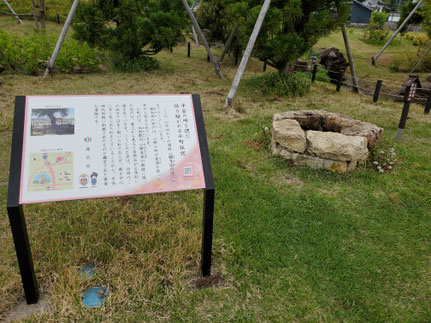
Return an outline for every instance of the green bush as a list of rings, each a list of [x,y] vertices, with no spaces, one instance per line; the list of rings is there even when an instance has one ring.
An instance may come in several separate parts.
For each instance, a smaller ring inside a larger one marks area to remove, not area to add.
[[[254,77],[245,81],[245,85],[259,90],[265,95],[275,95],[293,97],[302,96],[308,93],[311,86],[311,82],[308,76],[301,73],[294,73],[288,74],[284,76],[277,72],[273,72],[271,73],[267,73],[257,77]]]
[[[389,36],[389,31],[384,30],[384,25],[387,20],[388,14],[384,12],[373,12],[368,26],[364,31],[363,38],[366,42],[374,44],[380,44],[386,42]]]
[[[419,60],[422,55],[423,55],[424,49],[417,51],[410,51],[393,57],[390,64],[390,69],[396,72],[409,72],[413,67]],[[431,55],[427,54],[420,65],[416,68],[415,72],[431,72]]]
[[[37,75],[42,73],[46,68],[46,62],[50,57],[55,46],[57,39],[54,35],[44,34],[34,34],[28,37],[21,37],[17,35],[9,34],[0,30],[0,46],[4,51],[6,63],[3,57],[0,57],[0,64],[6,68],[8,64],[15,72],[32,75]],[[85,44],[81,44],[73,40],[64,42],[56,61],[55,67],[59,72],[66,73],[89,73],[97,70],[101,61],[95,51]]]
[[[125,60],[122,56],[114,55],[111,59],[114,69],[120,72],[128,72],[147,71],[154,70],[159,68],[159,63],[156,59],[146,56],[142,56],[137,58]]]

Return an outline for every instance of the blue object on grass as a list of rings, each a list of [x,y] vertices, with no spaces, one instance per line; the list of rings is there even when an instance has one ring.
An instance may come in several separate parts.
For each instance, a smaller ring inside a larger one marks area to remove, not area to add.
[[[94,268],[95,270],[95,266],[93,265],[86,265],[82,267],[80,272],[82,276],[83,275],[86,275],[88,277],[92,277],[95,273]]]
[[[99,307],[97,306],[103,305],[108,294],[108,292],[107,288],[103,287],[99,286],[101,287],[95,287],[91,288],[85,292],[84,293],[82,297],[82,304],[90,308]]]

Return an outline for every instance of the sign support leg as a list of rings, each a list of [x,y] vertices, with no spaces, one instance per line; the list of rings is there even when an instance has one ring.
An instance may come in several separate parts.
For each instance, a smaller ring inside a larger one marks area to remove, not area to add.
[[[21,205],[17,206],[7,208],[17,257],[27,304],[34,304],[38,302],[39,298],[39,294],[34,269],[30,247],[26,226],[23,210]]]
[[[203,222],[202,248],[201,265],[201,270],[204,277],[211,275],[211,266],[212,244],[213,222],[214,205],[215,191],[214,189],[205,189],[204,196]]]

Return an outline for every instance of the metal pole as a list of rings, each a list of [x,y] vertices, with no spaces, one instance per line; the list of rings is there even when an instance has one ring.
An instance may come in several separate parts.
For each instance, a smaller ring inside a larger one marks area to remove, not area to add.
[[[226,108],[232,105],[234,97],[243,74],[245,69],[254,46],[256,40],[261,28],[263,21],[265,17],[270,4],[272,0],[265,0],[260,13],[257,20],[250,38],[242,59],[229,93],[226,99],[225,104]]]
[[[72,20],[76,10],[79,3],[79,0],[74,0],[70,11],[67,18],[60,35],[53,53],[50,59],[47,64],[47,68],[43,77],[43,79],[47,77],[47,76],[51,71],[55,62],[62,45],[66,36],[68,30],[72,22]]]
[[[359,92],[358,84],[356,76],[356,73],[354,65],[353,58],[347,33],[346,26],[344,25],[341,27],[345,45],[347,55],[349,60],[349,64],[351,73],[352,79],[353,88],[355,92]]]
[[[338,73],[337,84],[336,88],[336,92],[340,92],[341,87],[342,83],[342,79],[343,75],[342,71],[339,71]]]
[[[314,83],[316,78],[317,71],[318,65],[316,64],[314,64],[312,73],[312,77],[311,82]]]
[[[376,84],[373,100],[373,102],[377,102],[378,101],[381,88],[382,84],[382,80],[378,80]]]
[[[3,0],[3,1],[6,5],[16,18],[21,25],[25,25],[24,24],[22,21],[10,5],[7,1],[8,0]]]
[[[187,2],[187,0],[182,0],[182,2],[190,18],[202,41],[206,49],[208,55],[209,55],[212,62],[214,66],[214,69],[216,73],[219,78],[224,78],[219,65],[216,58],[215,57],[212,53],[203,33],[198,24],[196,19]]]
[[[187,56],[190,57],[191,55],[191,45],[189,41],[188,44],[188,52]]]
[[[420,0],[413,10],[411,12],[400,26],[391,37],[388,41],[379,52],[375,57],[372,57],[372,63],[374,66],[376,62],[381,55],[391,42],[403,28],[407,23],[413,15],[417,9],[421,6],[424,0]]]

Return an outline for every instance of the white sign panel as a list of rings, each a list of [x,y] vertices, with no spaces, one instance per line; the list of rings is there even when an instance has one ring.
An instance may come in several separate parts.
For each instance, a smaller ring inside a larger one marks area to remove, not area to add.
[[[150,193],[204,188],[205,186],[198,136],[191,95],[146,95],[144,96],[28,96],[26,103],[20,198],[21,204],[110,196]]]

